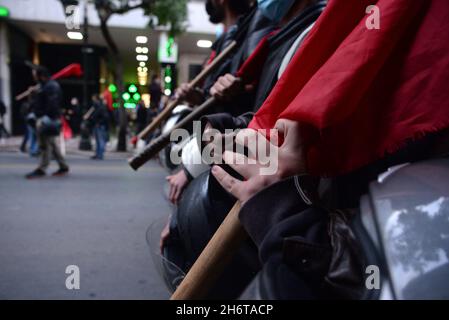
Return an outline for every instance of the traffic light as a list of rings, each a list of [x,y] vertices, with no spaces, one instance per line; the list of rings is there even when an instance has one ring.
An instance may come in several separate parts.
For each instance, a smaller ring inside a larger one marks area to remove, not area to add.
[[[138,87],[135,84],[131,84],[127,86],[127,90],[122,95],[122,97],[124,101],[124,107],[128,109],[131,109],[136,108],[137,105],[141,99],[141,95],[138,91]]]
[[[172,94],[173,88],[173,77],[172,68],[170,65],[166,65],[164,68],[163,72],[164,74],[164,94],[168,96],[169,96]]]
[[[0,6],[0,18],[5,18],[9,17],[9,9],[3,6]]]
[[[126,93],[123,93],[122,97],[125,102],[131,99],[131,96],[129,92],[124,92]]]
[[[110,84],[108,88],[109,91],[113,94],[117,92],[117,88],[116,85],[112,84]]]

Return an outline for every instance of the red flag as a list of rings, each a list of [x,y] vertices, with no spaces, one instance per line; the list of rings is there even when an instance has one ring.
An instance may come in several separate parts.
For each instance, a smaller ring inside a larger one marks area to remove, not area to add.
[[[236,74],[236,76],[244,79],[246,83],[252,83],[256,82],[259,78],[265,62],[268,56],[270,48],[268,39],[274,35],[279,31],[273,31],[261,39],[256,47],[249,57],[248,57],[240,67]]]
[[[304,124],[307,147],[307,162],[310,173],[318,175],[336,175],[349,172],[368,164],[399,148],[409,140],[419,138],[428,133],[449,127],[449,92],[447,85],[449,78],[449,7],[446,0],[376,0],[331,0],[302,47],[294,57],[281,78],[250,124],[251,128],[272,128],[277,119],[283,118],[297,121]],[[370,30],[367,26],[366,8],[373,3],[380,9],[380,29]]]
[[[73,135],[73,133],[66,119],[62,116],[61,118],[62,126],[62,130],[64,139],[67,140],[71,139]]]
[[[80,64],[76,63],[74,63],[67,66],[58,72],[54,74],[53,74],[51,78],[54,80],[61,78],[69,77],[73,76],[78,77],[82,76],[83,72]]]
[[[109,111],[113,111],[114,110],[113,105],[113,97],[111,92],[106,88],[103,93],[102,95],[106,102],[107,107]]]

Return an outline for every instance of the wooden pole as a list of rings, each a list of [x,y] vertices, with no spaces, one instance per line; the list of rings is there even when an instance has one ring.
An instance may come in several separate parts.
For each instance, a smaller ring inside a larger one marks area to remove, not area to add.
[[[40,85],[39,84],[28,88],[27,90],[17,95],[15,98],[16,101],[19,101],[27,97],[31,94],[39,89]]]
[[[237,46],[237,42],[234,40],[208,65],[188,84],[193,88],[199,85],[199,83],[205,79],[218,65],[222,63]],[[163,121],[169,117],[173,110],[182,101],[177,98],[169,103],[159,115],[144,129],[137,135],[137,139],[144,139],[160,125],[162,121]]]
[[[86,121],[91,117],[95,110],[94,106],[93,108],[92,106],[86,113],[83,117],[83,120]]]
[[[173,131],[182,128],[184,128],[189,125],[195,120],[196,120],[209,110],[209,108],[215,104],[216,100],[213,96],[208,99],[202,105],[196,108],[175,126],[168,132],[162,134],[157,138],[152,141],[144,150],[129,160],[128,161],[129,165],[135,170],[137,170],[148,161],[155,156],[164,148],[170,143],[170,138]]]
[[[228,214],[216,232],[172,296],[170,300],[193,300],[202,299],[206,297],[209,291],[233,257],[235,253],[239,248],[241,243],[246,239],[247,235],[238,218],[238,214],[241,207],[240,202],[237,202]]]

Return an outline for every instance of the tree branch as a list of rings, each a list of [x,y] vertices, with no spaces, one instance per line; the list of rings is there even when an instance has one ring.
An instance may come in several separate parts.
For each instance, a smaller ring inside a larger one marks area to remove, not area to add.
[[[147,6],[149,7],[151,4],[155,2],[155,0],[143,0],[139,3],[134,5],[129,5],[129,1],[127,1],[127,4],[122,7],[115,9],[111,8],[112,13],[118,14],[122,14],[132,10],[140,8],[144,8]]]

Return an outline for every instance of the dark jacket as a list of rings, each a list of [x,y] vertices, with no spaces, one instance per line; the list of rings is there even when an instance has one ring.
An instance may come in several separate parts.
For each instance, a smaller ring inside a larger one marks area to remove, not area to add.
[[[147,123],[147,117],[148,119],[147,111],[146,107],[142,104],[138,104],[137,106],[136,115],[136,121],[139,126],[145,126]]]
[[[152,107],[160,108],[159,107],[162,95],[162,90],[161,85],[154,81],[150,84],[149,88],[150,98],[150,103]]]
[[[50,80],[44,83],[41,83],[41,87],[37,93],[35,98],[33,102],[33,110],[37,117],[47,116],[52,119],[56,119],[60,118],[61,114],[61,110],[63,94],[60,86],[55,80]]]
[[[363,278],[362,269],[363,261],[360,249],[349,226],[349,221],[354,214],[355,210],[333,210],[323,205],[313,194],[313,190],[316,186],[314,179],[306,176],[289,178],[272,185],[257,194],[245,203],[239,214],[242,223],[250,236],[259,248],[259,255],[262,265],[275,265],[271,274],[269,269],[263,268],[261,272],[270,279],[268,283],[270,290],[266,299],[288,299],[361,298],[363,290]],[[288,283],[284,283],[285,279],[276,277],[276,272],[283,268],[285,272],[289,271]],[[295,281],[298,286],[291,286]]]
[[[0,117],[3,117],[6,112],[6,107],[3,101],[0,100]]]
[[[103,126],[107,128],[108,128],[109,124],[109,114],[107,108],[102,102],[98,101],[93,103],[94,111],[90,119],[92,126]]]
[[[241,116],[237,117],[228,113],[220,113],[206,116],[202,118],[203,122],[207,121],[211,123],[213,127],[223,132],[227,129],[246,128],[251,120],[254,114],[262,105],[277,82],[278,70],[279,70],[283,59],[300,34],[309,27],[312,23],[316,21],[326,6],[326,1],[322,1],[310,6],[304,10],[294,19],[286,25],[275,35],[268,39],[270,48],[269,54],[262,68],[256,92],[250,105],[245,108],[240,106],[240,112]]]
[[[243,63],[252,53],[262,38],[269,34],[275,28],[275,24],[264,16],[256,7],[247,15],[240,18],[236,26],[232,28],[217,41],[216,47],[216,55],[220,54],[230,43],[233,40],[243,38],[235,52],[227,59],[214,71],[206,78],[203,88],[205,95],[209,97],[209,92],[211,88],[220,77],[228,73],[235,74]],[[248,93],[241,96],[232,103],[218,103],[211,109],[210,113],[224,112],[236,116],[250,110],[254,102],[254,93]]]

